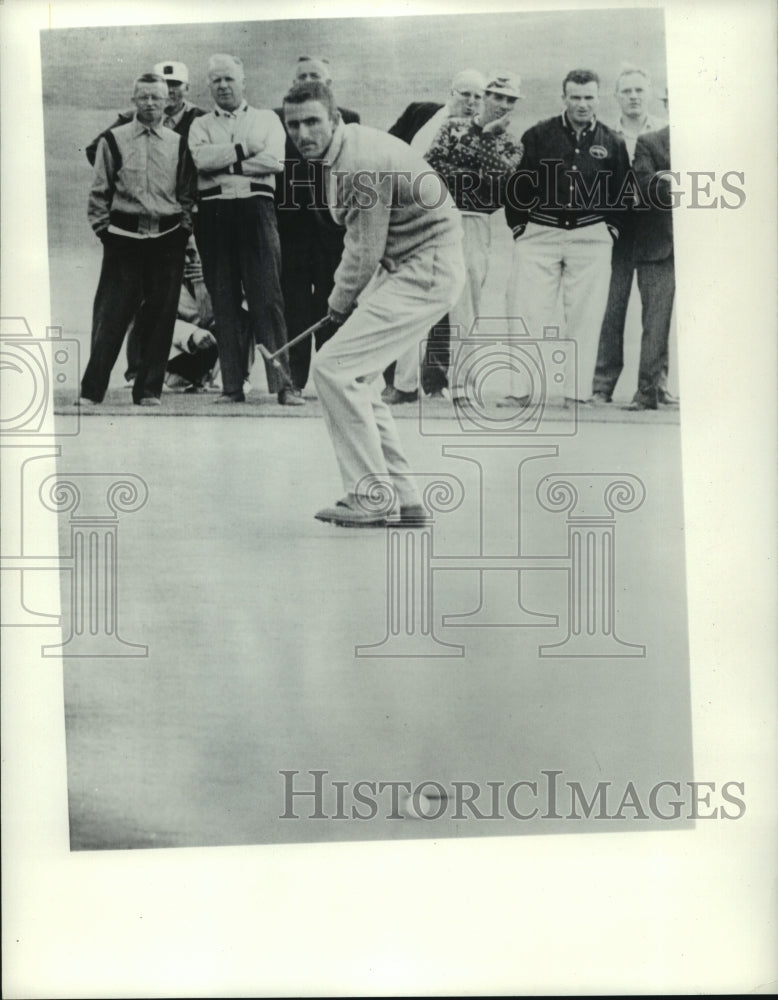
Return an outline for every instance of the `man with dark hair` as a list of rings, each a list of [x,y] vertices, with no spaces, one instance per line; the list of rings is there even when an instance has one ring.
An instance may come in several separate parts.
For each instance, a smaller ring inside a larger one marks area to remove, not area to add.
[[[521,136],[524,152],[520,172],[510,179],[506,194],[506,218],[514,236],[513,279],[509,286],[508,306],[514,335],[526,335],[521,320],[525,321],[533,338],[542,338],[544,327],[557,324],[557,303],[561,294],[565,335],[576,342],[578,355],[568,354],[565,364],[563,390],[566,402],[589,402],[597,349],[597,340],[608,294],[613,242],[619,237],[623,212],[620,200],[629,169],[628,153],[622,138],[595,118],[599,97],[599,78],[592,70],[573,70],[563,78],[563,113],[534,125]],[[520,407],[529,406],[532,394],[528,371],[513,372],[507,403]]]
[[[377,485],[390,478],[400,505],[399,518],[406,523],[417,523],[424,517],[419,495],[388,406],[380,395],[380,374],[388,364],[423,338],[432,323],[457,299],[464,280],[459,216],[440,178],[404,143],[377,130],[341,122],[329,88],[319,81],[295,85],[283,100],[286,129],[303,157],[322,172],[322,187],[332,219],[344,230],[344,249],[328,304],[331,323],[338,329],[314,358],[313,377],[347,494],[339,501],[315,514],[319,520],[352,528],[386,524],[386,513],[372,509],[369,499]]]
[[[146,73],[135,81],[133,100],[137,110],[135,120],[107,132],[99,139],[88,211],[89,222],[103,244],[103,263],[93,311],[92,348],[82,381],[80,404],[99,404],[103,399],[130,319],[135,316],[140,349],[138,370],[133,385],[133,403],[158,406],[170,348],[183,272],[185,246],[191,232],[195,176],[185,139],[161,125],[168,91],[163,77]]]
[[[430,102],[415,102],[410,104],[388,132],[406,142],[423,157],[427,153],[441,129],[450,121],[462,119],[469,122],[481,108],[486,80],[478,70],[465,69],[455,75],[445,104]],[[417,401],[419,381],[423,391],[433,397],[447,396],[450,359],[451,321],[447,314],[430,330],[420,371],[418,350],[414,347],[410,353],[402,357],[383,374],[388,386],[384,391],[384,398],[391,404]]]
[[[206,284],[213,305],[222,379],[222,392],[218,403],[236,403],[245,401],[243,385],[248,366],[250,336],[273,354],[287,342],[280,282],[280,248],[274,203],[275,177],[281,172],[285,138],[283,127],[272,110],[251,108],[244,99],[245,76],[241,59],[227,54],[212,55],[208,67],[209,86],[216,105],[212,112],[196,120],[189,133],[189,147],[198,172],[198,208],[196,234]],[[265,364],[268,387],[282,405],[301,405],[304,401],[290,390],[287,382],[269,362]],[[244,297],[249,311],[249,335],[241,313]]]
[[[342,255],[343,235],[329,215],[320,192],[314,184],[312,171],[287,134],[283,173],[276,187],[276,210],[281,248],[282,267],[281,276],[287,334],[290,340],[322,318],[327,313],[327,300],[334,283],[334,273]],[[289,365],[296,390],[302,390],[307,384],[313,349],[311,337],[290,348]],[[302,55],[298,60],[293,83],[320,81],[331,86],[329,63],[326,59]],[[358,123],[360,119],[357,113],[345,108],[337,108],[341,118],[345,123]],[[317,350],[332,334],[333,330],[321,329],[314,334]],[[283,123],[283,108],[277,108],[276,113]]]
[[[592,389],[594,402],[598,404],[609,403],[624,365],[624,330],[635,270],[634,249],[634,229],[641,212],[626,212],[621,235],[613,248],[611,277],[607,304],[600,332],[598,351]],[[647,109],[651,93],[651,80],[645,71],[636,67],[625,67],[618,75],[615,86],[615,95],[621,110],[619,119],[613,129],[624,138],[631,161],[634,157],[637,139],[641,134],[662,128],[667,122],[650,114]]]

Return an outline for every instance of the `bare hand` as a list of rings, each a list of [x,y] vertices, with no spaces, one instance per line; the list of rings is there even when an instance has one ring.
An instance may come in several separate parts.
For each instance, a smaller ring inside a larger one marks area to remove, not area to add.
[[[501,135],[509,129],[512,122],[512,116],[507,113],[505,115],[493,120],[483,127],[482,132],[486,134]]]
[[[199,351],[205,350],[216,346],[216,342],[214,337],[209,331],[198,328],[192,333],[192,340],[195,348]]]

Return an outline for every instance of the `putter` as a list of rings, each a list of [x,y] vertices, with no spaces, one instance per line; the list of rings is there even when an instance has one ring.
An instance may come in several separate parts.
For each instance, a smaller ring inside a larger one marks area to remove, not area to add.
[[[288,374],[282,366],[278,359],[280,355],[285,353],[293,346],[314,334],[328,322],[328,317],[325,316],[310,327],[299,334],[278,350],[271,354],[263,344],[257,344],[258,351],[265,361],[271,364],[281,377],[286,387],[296,389]]]

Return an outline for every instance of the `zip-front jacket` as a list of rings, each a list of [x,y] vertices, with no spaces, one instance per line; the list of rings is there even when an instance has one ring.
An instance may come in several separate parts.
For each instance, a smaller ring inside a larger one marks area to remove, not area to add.
[[[214,198],[230,199],[263,196],[273,198],[276,185],[275,175],[282,172],[285,143],[285,129],[273,110],[252,108],[244,100],[234,112],[218,108],[196,120],[189,132],[189,146],[198,174],[198,199],[202,201]]]
[[[595,119],[577,136],[566,115],[562,114],[540,122],[526,131],[522,137],[524,152],[520,168],[509,180],[506,189],[506,221],[516,237],[530,221],[546,226],[569,229],[605,222],[620,232],[625,210],[633,201],[633,188],[623,191],[629,172],[629,156],[623,139],[612,129]]]
[[[88,204],[88,219],[94,231],[101,235],[105,230],[140,239],[155,237],[178,227],[191,233],[195,183],[195,172],[184,137],[163,126],[146,126],[136,119],[127,124],[107,131],[98,142],[94,177]]]
[[[187,138],[193,121],[198,117],[205,115],[205,111],[184,101],[184,107],[171,130]],[[116,119],[109,128],[100,133],[86,148],[85,153],[90,164],[94,166],[99,140],[106,132],[117,127],[127,124],[133,120],[135,116],[134,110],[119,113]]]

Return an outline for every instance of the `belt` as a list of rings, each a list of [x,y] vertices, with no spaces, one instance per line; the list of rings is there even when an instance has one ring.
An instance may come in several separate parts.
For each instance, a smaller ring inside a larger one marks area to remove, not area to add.
[[[119,211],[112,211],[110,214],[110,224],[127,232],[137,233],[140,228],[140,217]],[[180,213],[175,215],[160,217],[158,225],[159,232],[166,232],[179,226],[183,217]]]
[[[216,185],[208,188],[202,189],[197,193],[200,200],[206,200],[221,197],[223,189],[221,185]],[[274,189],[270,185],[259,182],[250,182],[249,189],[251,193],[263,194],[273,197],[275,193]]]
[[[529,221],[544,226],[569,230],[593,225],[606,221],[601,214],[593,213],[582,214],[578,213],[565,213],[553,214],[535,211],[530,211]]]

